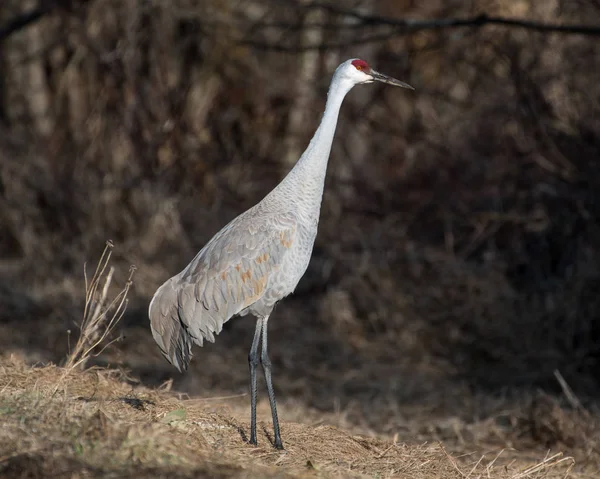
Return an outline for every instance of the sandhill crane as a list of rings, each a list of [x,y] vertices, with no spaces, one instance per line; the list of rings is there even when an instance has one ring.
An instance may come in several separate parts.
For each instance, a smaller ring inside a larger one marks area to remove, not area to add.
[[[327,165],[341,104],[345,96],[355,85],[377,81],[401,87],[412,89],[410,85],[375,71],[362,59],[350,59],[341,64],[333,75],[322,120],[308,147],[291,171],[263,200],[231,221],[210,240],[185,269],[165,282],[155,293],[150,303],[149,314],[153,336],[167,360],[181,372],[187,368],[192,357],[192,344],[202,345],[204,339],[214,343],[214,335],[220,333],[225,322],[237,315],[243,316],[249,313],[257,318],[256,327],[249,355],[251,403],[251,433],[249,442],[256,446],[256,404],[257,394],[256,371],[260,360],[264,372],[274,427],[274,447],[283,449],[281,438],[267,346],[267,322],[276,303],[293,292],[308,266],[316,236]],[[260,358],[257,349],[262,340],[262,348]]]

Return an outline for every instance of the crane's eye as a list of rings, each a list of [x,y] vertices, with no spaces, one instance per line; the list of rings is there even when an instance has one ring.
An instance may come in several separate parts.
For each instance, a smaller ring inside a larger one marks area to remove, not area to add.
[[[361,65],[355,65],[355,68],[360,71],[362,71],[364,67]]]

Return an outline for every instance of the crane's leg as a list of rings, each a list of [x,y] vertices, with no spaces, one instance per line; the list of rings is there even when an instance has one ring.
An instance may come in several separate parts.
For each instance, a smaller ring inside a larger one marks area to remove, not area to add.
[[[277,412],[275,395],[272,382],[271,367],[271,362],[268,356],[267,325],[269,317],[267,316],[262,319],[262,341],[261,362],[265,377],[272,415],[274,430],[274,447],[282,451],[283,447],[280,434],[280,430]]]
[[[257,319],[255,332],[250,352],[248,358],[250,370],[251,388],[251,428],[250,443],[257,446],[256,421],[256,412],[257,390],[257,381],[256,370],[259,363],[258,347],[261,337],[261,332],[263,324],[261,318]]]

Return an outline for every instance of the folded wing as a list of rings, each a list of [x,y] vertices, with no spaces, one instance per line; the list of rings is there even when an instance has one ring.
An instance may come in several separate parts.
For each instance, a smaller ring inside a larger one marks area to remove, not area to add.
[[[296,217],[292,214],[266,214],[258,215],[251,210],[236,218],[215,235],[184,270],[164,283],[156,292],[150,304],[149,311],[152,333],[164,356],[181,371],[186,369],[191,359],[193,343],[202,346],[204,339],[214,343],[214,335],[219,334],[225,322],[260,300],[268,289],[273,276],[280,268],[284,257],[296,240]]]

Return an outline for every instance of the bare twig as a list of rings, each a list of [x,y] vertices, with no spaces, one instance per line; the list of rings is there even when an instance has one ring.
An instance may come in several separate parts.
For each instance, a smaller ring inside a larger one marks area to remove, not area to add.
[[[586,412],[580,401],[566,381],[562,375],[559,370],[554,370],[554,375],[560,385],[564,395],[573,409],[583,412]]]
[[[384,32],[378,32],[360,35],[355,34],[347,40],[340,41],[298,45],[288,45],[245,38],[240,42],[254,47],[280,51],[296,52],[310,50],[323,50],[344,48],[351,45],[371,43],[385,40],[402,35],[406,35],[424,30],[438,30],[450,28],[473,27],[483,27],[489,25],[498,25],[510,28],[519,28],[542,33],[575,34],[594,36],[600,36],[600,25],[566,25],[555,23],[547,23],[531,20],[491,16],[484,13],[475,16],[464,18],[443,18],[423,20],[396,18],[371,14],[364,14],[354,10],[323,2],[313,2],[301,8],[314,9],[321,9],[340,16],[352,19],[354,24],[341,23],[335,26],[340,29],[385,28]],[[278,22],[259,24],[260,28],[279,28],[285,30],[307,28],[332,28],[332,24],[312,23],[303,26],[297,23],[291,23]]]
[[[324,2],[312,2],[306,8],[320,8],[339,15],[349,16],[358,20],[365,25],[374,26],[384,25],[405,28],[409,33],[421,30],[442,28],[493,25],[500,25],[511,27],[523,28],[540,32],[549,32],[569,34],[600,35],[600,25],[585,26],[581,25],[564,25],[553,23],[546,23],[529,20],[490,16],[484,13],[475,16],[464,18],[433,19],[427,20],[398,19],[379,15],[363,14],[357,11],[340,7]]]

